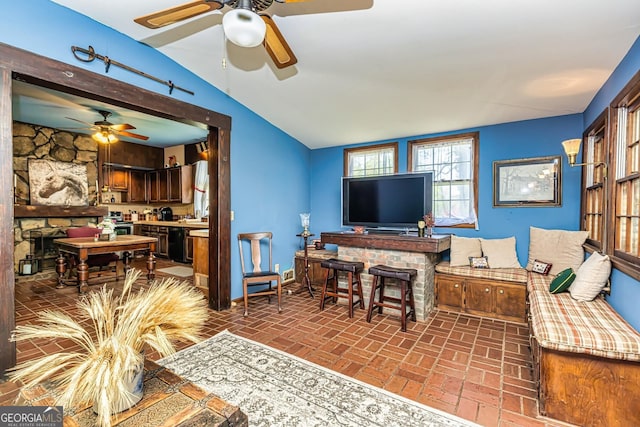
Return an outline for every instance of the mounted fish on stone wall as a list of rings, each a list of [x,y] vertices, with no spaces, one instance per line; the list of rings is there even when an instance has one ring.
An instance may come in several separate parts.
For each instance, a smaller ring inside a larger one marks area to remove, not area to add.
[[[89,202],[88,197],[88,190],[87,169],[86,165],[72,163],[38,159],[29,159],[28,164],[29,175],[30,201],[32,205],[62,206],[88,206]]]

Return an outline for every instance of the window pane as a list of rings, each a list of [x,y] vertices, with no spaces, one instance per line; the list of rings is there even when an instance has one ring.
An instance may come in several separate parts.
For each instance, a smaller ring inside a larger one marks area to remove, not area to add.
[[[471,180],[471,162],[461,163],[452,163],[452,180]]]
[[[395,173],[396,148],[385,145],[384,147],[376,148],[367,147],[362,149],[351,150],[345,151],[347,154],[348,167],[347,176],[371,176],[376,175],[391,174]]]
[[[469,183],[455,183],[451,185],[451,196],[450,196],[452,200],[470,200],[469,193]]]
[[[451,169],[451,165],[449,164],[437,164],[434,168],[434,181],[450,181],[452,178]]]
[[[476,218],[474,210],[475,206],[474,199],[477,183],[473,183],[478,174],[474,169],[474,155],[476,148],[477,134],[467,134],[457,139],[451,136],[420,141],[410,141],[412,160],[411,171],[434,171],[434,213],[437,223],[449,225],[474,223]]]

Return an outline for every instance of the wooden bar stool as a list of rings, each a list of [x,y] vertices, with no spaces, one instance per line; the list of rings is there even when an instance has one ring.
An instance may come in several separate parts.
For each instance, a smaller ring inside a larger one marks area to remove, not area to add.
[[[367,314],[367,322],[371,322],[372,313],[375,306],[381,315],[383,307],[399,309],[401,317],[401,330],[406,333],[406,319],[409,314],[412,321],[416,321],[414,298],[412,288],[412,281],[417,274],[417,269],[412,269],[396,268],[383,265],[377,265],[369,268],[368,273],[374,276],[372,286],[370,297],[370,301]],[[393,297],[385,295],[385,278],[395,279],[400,287],[400,298]],[[379,297],[377,303],[375,300],[375,294],[379,287]],[[409,310],[407,313],[407,297],[409,304]],[[392,304],[385,303],[389,301],[396,304]],[[400,308],[396,305],[400,303]]]
[[[354,305],[358,304],[360,308],[364,309],[364,304],[361,280],[360,275],[364,268],[364,263],[360,262],[350,262],[332,258],[321,261],[321,267],[326,268],[325,279],[320,300],[320,310],[324,310],[325,300],[332,297],[334,304],[340,298],[347,298],[349,307],[349,317],[352,318],[354,313]],[[340,288],[338,282],[338,276],[341,271],[347,273],[347,286]],[[354,302],[354,290],[357,292],[358,300]],[[330,280],[333,282],[332,289],[328,289]]]

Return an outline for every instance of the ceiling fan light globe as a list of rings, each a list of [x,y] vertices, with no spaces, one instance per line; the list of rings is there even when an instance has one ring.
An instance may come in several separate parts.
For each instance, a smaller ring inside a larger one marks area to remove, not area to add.
[[[263,42],[266,32],[266,24],[259,15],[249,10],[243,9],[235,9],[226,13],[223,17],[223,27],[225,35],[232,43],[242,47],[253,47],[257,46]]]
[[[118,141],[118,138],[114,135],[109,132],[105,131],[98,131],[92,135],[92,138],[96,141],[100,143],[107,144],[113,143]]]

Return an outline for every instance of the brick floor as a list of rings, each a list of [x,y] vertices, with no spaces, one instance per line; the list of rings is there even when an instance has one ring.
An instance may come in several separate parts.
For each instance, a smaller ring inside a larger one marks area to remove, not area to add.
[[[435,310],[425,322],[408,322],[407,333],[401,332],[399,318],[383,315],[374,316],[371,323],[366,323],[366,310],[356,309],[354,319],[349,319],[346,306],[327,304],[324,311],[319,311],[317,298],[311,299],[306,292],[298,292],[297,285],[289,285],[287,294],[283,298],[283,312],[278,315],[275,303],[268,304],[266,298],[250,298],[249,316],[244,319],[241,304],[223,312],[210,311],[210,319],[204,330],[206,338],[226,329],[235,334],[252,339],[408,398],[486,426],[568,426],[538,415],[535,385],[531,375],[527,325]],[[32,321],[39,310],[56,309],[73,314],[78,295],[74,288],[56,289],[54,279],[36,281],[17,281],[16,286],[16,322],[21,325]],[[22,342],[17,345],[19,363],[64,348],[65,342]],[[20,387],[11,381],[0,382],[0,405],[11,405]],[[171,262],[158,259],[158,268],[167,267]],[[146,354],[152,361],[160,358],[152,350]],[[144,270],[144,265],[135,261],[134,266]],[[111,281],[110,286],[120,285]]]

